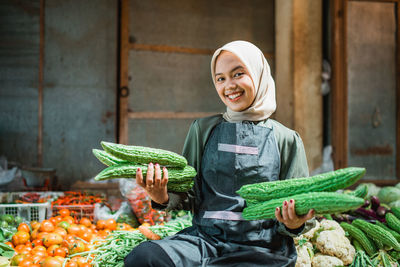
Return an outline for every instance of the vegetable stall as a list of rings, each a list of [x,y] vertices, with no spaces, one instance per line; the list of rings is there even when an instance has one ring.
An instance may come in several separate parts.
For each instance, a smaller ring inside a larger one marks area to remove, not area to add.
[[[123,259],[134,247],[144,241],[162,239],[190,226],[192,218],[190,212],[184,211],[163,212],[152,210],[150,200],[144,191],[136,185],[125,195],[126,201],[119,210],[111,211],[106,195],[99,193],[75,191],[57,192],[32,192],[4,193],[2,197],[4,203],[0,207],[0,266],[40,266],[49,267],[60,266],[75,267],[98,266],[123,266]],[[367,170],[357,167],[350,167],[308,177],[301,177],[283,181],[265,182],[243,186],[236,193],[246,200],[247,206],[243,213],[244,220],[275,219],[275,208],[281,205],[284,200],[295,199],[297,214],[306,214],[309,209],[314,209],[316,214],[312,230],[294,238],[298,255],[296,266],[324,267],[333,266],[400,266],[400,185],[381,187],[361,180]],[[143,147],[131,146],[102,142],[103,150],[94,149],[93,154],[107,166],[96,175],[95,180],[99,181],[121,178],[134,179],[139,166],[145,174],[148,162],[159,163],[168,167],[169,175],[168,189],[177,192],[185,192],[191,188],[196,172],[182,156],[165,150]]]

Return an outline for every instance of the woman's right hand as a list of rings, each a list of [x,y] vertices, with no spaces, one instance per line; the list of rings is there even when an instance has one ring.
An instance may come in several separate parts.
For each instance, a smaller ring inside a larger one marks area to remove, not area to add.
[[[169,198],[167,193],[168,173],[167,168],[163,167],[162,175],[161,170],[159,164],[152,165],[154,164],[149,162],[147,173],[144,182],[143,174],[141,168],[138,168],[136,174],[136,180],[137,184],[144,188],[154,202],[165,205],[168,203]]]

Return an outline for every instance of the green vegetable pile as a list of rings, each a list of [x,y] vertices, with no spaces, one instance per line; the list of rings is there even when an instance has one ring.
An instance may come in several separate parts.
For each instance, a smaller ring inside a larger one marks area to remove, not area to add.
[[[124,231],[114,231],[103,241],[99,244],[94,246],[96,247],[92,250],[76,254],[73,256],[86,256],[88,259],[94,255],[94,260],[90,263],[94,266],[103,267],[124,267],[124,259],[132,249],[141,243],[148,240],[139,230],[131,231]],[[183,229],[192,225],[192,217],[189,215],[172,220],[162,225],[158,225],[150,226],[149,229],[154,233],[161,237],[161,239],[175,234]]]
[[[17,228],[20,223],[22,222],[22,217],[18,216],[15,217],[9,214],[2,214],[0,218],[0,242],[5,242],[10,241],[13,235],[17,232]]]

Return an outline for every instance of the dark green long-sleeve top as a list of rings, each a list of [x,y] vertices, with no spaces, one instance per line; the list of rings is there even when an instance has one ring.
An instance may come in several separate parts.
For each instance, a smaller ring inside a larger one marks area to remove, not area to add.
[[[309,175],[307,161],[303,143],[299,135],[294,131],[271,119],[268,119],[259,123],[258,125],[272,128],[276,138],[281,161],[281,168],[279,178],[282,180],[297,177],[306,177]],[[198,173],[196,179],[200,179],[199,175],[201,168],[201,162],[204,150],[207,140],[215,126],[224,120],[221,114],[216,115],[195,120],[192,124],[187,135],[184,146],[182,155],[188,160],[188,164],[194,167]],[[163,207],[154,203],[155,208],[163,208],[168,210],[183,209],[195,212],[197,206],[195,201],[201,199],[195,184],[195,188],[187,193],[169,193],[169,200],[168,205]]]

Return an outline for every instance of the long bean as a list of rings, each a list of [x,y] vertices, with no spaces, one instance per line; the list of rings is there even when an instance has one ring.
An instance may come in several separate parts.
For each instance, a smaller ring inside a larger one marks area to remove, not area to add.
[[[112,232],[107,238],[96,245],[94,250],[86,252],[78,253],[82,256],[86,255],[86,258],[89,259],[89,256],[95,254],[95,256],[91,264],[97,267],[107,267],[124,266],[124,259],[132,249],[141,243],[148,240],[146,237],[137,230],[133,231],[118,230]],[[191,226],[191,215],[182,217],[160,225],[150,226],[149,229],[162,238],[164,238],[175,234],[185,228]],[[77,253],[72,256],[78,255]]]

